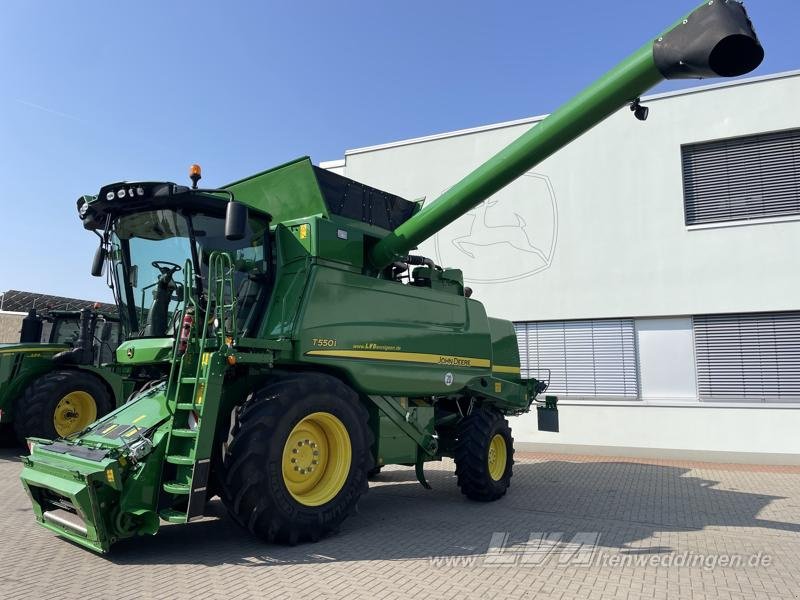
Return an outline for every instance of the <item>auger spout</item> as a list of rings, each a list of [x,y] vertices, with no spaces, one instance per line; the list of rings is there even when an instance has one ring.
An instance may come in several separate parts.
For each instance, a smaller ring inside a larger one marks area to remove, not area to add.
[[[734,77],[749,73],[762,63],[764,52],[743,5],[735,0],[709,0],[637,51],[586,89],[465,177],[424,209],[405,222],[374,246],[370,254],[370,261],[377,270],[383,268],[500,190],[551,155],[662,81],[672,79],[696,79],[712,77]]]

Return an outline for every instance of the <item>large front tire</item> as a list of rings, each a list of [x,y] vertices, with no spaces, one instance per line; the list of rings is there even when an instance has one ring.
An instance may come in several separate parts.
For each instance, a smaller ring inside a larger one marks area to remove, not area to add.
[[[62,370],[45,374],[31,383],[15,404],[14,426],[18,439],[22,442],[29,437],[39,437],[49,439],[62,438],[83,429],[112,410],[113,406],[112,399],[104,383],[96,376],[88,372],[79,370]]]
[[[319,374],[303,374],[272,383],[258,392],[245,404],[225,458],[225,478],[223,500],[235,521],[265,541],[294,544],[305,541],[314,541],[337,530],[343,520],[354,511],[359,498],[368,488],[367,473],[372,466],[371,436],[367,423],[368,415],[354,391],[335,378]]]
[[[15,434],[12,423],[2,423],[0,426],[0,448],[14,447],[18,445],[18,440]]]
[[[506,494],[513,471],[513,440],[509,424],[503,415],[491,409],[477,409],[460,423],[455,450],[455,456],[457,483],[464,495],[473,500],[486,502],[495,500]]]

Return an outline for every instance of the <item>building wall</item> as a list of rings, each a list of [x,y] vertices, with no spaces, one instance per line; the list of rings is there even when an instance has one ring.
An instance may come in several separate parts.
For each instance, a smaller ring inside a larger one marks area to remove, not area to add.
[[[800,426],[800,403],[786,402],[774,406],[768,400],[734,399],[736,405],[704,402],[698,398],[692,315],[800,310],[800,216],[721,226],[686,227],[684,216],[681,145],[800,127],[795,98],[800,97],[800,72],[735,82],[650,97],[643,102],[651,108],[649,120],[641,124],[623,109],[421,245],[420,252],[447,266],[458,266],[490,314],[519,322],[622,318],[635,320],[639,397],[631,403],[584,397],[562,399],[562,433],[546,434],[536,431],[534,414],[516,419],[517,438],[528,443],[560,444],[566,447],[648,448],[654,453],[669,450],[762,453],[784,462],[783,455],[800,455],[800,437],[790,434]],[[346,152],[345,160],[324,165],[349,177],[410,199],[432,199],[541,119],[534,119]]]
[[[20,331],[25,313],[21,313],[4,311],[0,311],[0,343],[19,343]]]
[[[472,211],[420,246],[422,252],[462,268],[476,295],[498,316],[517,321],[673,315],[798,309],[800,278],[785,276],[800,268],[800,221],[690,230],[684,224],[680,145],[800,126],[796,100],[800,95],[800,75],[754,82],[722,86],[706,91],[649,99],[650,118],[642,124],[626,110],[620,111],[492,198],[493,205]],[[365,151],[347,152],[344,175],[410,199],[424,197],[431,200],[530,127],[531,123],[517,125]],[[524,221],[531,245],[518,235],[518,218]]]

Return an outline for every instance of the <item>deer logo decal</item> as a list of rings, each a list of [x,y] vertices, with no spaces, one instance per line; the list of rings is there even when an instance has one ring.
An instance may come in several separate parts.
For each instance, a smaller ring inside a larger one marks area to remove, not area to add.
[[[464,267],[466,280],[475,283],[499,283],[517,280],[545,270],[551,266],[555,251],[558,230],[557,205],[552,185],[548,177],[534,173],[528,173],[464,215],[437,235],[433,240],[437,263],[463,265],[465,258],[471,259]]]

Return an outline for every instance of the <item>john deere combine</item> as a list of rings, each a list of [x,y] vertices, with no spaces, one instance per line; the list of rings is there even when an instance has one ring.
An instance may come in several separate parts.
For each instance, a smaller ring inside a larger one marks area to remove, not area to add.
[[[123,343],[117,354],[133,365],[168,347],[172,356],[170,376],[75,436],[53,441],[36,438],[21,475],[42,526],[100,553],[120,539],[157,532],[160,522],[184,523],[200,517],[210,496],[219,492],[233,519],[260,538],[291,543],[316,539],[336,529],[366,491],[368,472],[385,464],[413,464],[422,483],[424,462],[454,457],[458,485],[468,498],[489,502],[506,494],[512,474],[513,442],[506,416],[527,412],[543,385],[521,376],[513,324],[490,317],[464,286],[461,272],[409,254],[418,244],[620,108],[631,104],[640,118],[645,116],[636,98],[664,79],[737,76],[755,69],[764,53],[740,2],[716,0],[705,3],[421,210],[417,204],[317,168],[305,157],[218,189],[197,189],[198,170],[192,188],[163,182],[115,183],[78,202],[84,226],[102,235],[99,259],[107,259],[124,319],[147,336]]]

